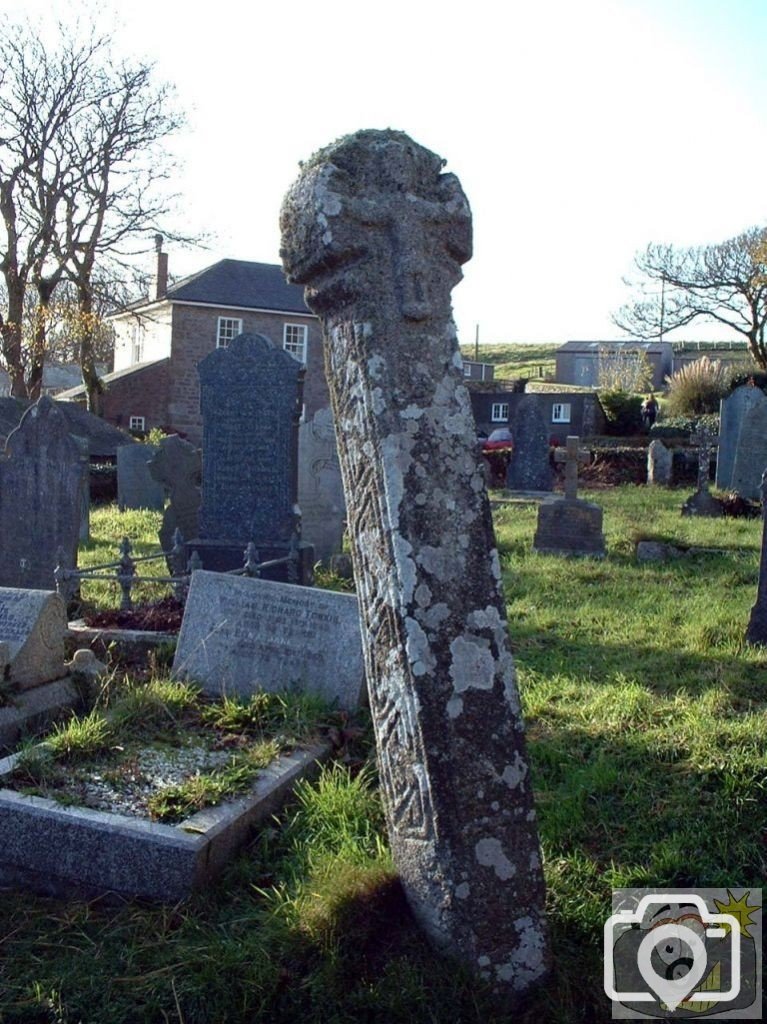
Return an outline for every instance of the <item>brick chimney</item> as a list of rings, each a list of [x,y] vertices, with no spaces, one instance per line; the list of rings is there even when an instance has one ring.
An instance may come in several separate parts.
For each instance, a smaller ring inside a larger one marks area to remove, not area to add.
[[[153,298],[157,300],[165,298],[167,292],[168,270],[168,254],[162,251],[163,237],[161,234],[155,234],[155,243],[157,256],[155,281]]]

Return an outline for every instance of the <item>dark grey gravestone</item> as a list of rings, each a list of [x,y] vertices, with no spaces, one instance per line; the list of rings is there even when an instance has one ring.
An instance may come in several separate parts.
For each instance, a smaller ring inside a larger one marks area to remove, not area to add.
[[[80,543],[88,543],[90,539],[90,445],[87,438],[72,435],[75,442],[78,446],[80,457],[81,479],[80,502],[80,518],[79,539]]]
[[[301,513],[301,532],[303,539],[313,545],[317,559],[327,565],[333,555],[341,552],[345,517],[345,503],[332,414],[328,407],[317,411],[313,418],[300,424],[299,431],[298,486],[298,500]]]
[[[149,463],[159,451],[158,445],[141,444],[123,445],[117,449],[117,471],[118,505],[121,512],[127,509],[148,509],[158,511],[163,510],[165,501],[165,488],[150,472]]]
[[[648,447],[647,466],[647,481],[648,485],[670,486],[673,480],[673,454],[661,441],[656,439],[651,442]]]
[[[54,571],[59,561],[58,553],[61,548],[62,569],[76,568],[80,520],[82,469],[79,449],[69,432],[68,421],[53,399],[44,396],[24,413],[19,425],[7,438],[4,456],[0,456],[0,586],[50,590],[55,587]]]
[[[738,432],[732,473],[728,490],[735,491],[744,498],[756,500],[760,497],[761,476],[767,464],[767,397],[759,389],[755,389],[761,397],[752,399],[750,405],[743,412],[740,428]]]
[[[756,467],[750,475],[747,473],[746,478],[752,494],[745,495],[735,484],[736,455],[741,447],[741,434],[744,426],[744,422],[751,410],[767,405],[767,398],[759,387],[742,385],[720,403],[720,438],[716,470],[716,485],[718,489],[726,491],[738,491],[745,497],[757,498],[761,471],[764,467]],[[744,463],[741,458],[738,476],[742,479]],[[766,457],[763,465],[767,465]]]
[[[0,644],[7,644],[8,681],[22,691],[62,677],[66,674],[64,637],[67,625],[65,604],[58,594],[41,590],[26,590],[11,588],[0,588]]]
[[[202,503],[200,514],[200,538],[229,541],[244,545],[253,540],[257,547],[289,542],[295,526],[295,507],[297,500],[297,445],[304,370],[299,362],[261,335],[240,335],[226,348],[218,348],[199,363],[203,436]]]
[[[767,645],[767,469],[762,476],[761,489],[763,529],[756,602],[752,608],[745,638],[746,642],[751,645]]]
[[[602,530],[603,510],[597,505],[577,498],[578,462],[590,462],[591,452],[579,450],[579,437],[567,436],[565,449],[556,449],[555,456],[558,462],[565,462],[565,498],[539,505],[536,532],[532,548],[539,553],[551,553],[578,556],[605,557],[605,542]]]
[[[364,675],[357,596],[275,582],[234,576],[201,570],[193,573],[173,665],[173,676],[194,680],[208,693],[250,695],[259,690],[311,692],[347,710],[358,706],[364,691]]]
[[[310,158],[282,204],[282,255],[289,280],[306,285],[306,301],[323,323],[326,365],[341,459],[361,616],[368,690],[376,736],[382,792],[393,855],[410,905],[432,941],[485,976],[509,999],[543,977],[547,964],[543,879],[522,722],[489,504],[475,443],[475,428],[451,315],[450,292],[471,252],[471,214],[457,177],[442,173],[443,160],[398,131],[363,131],[338,141]]]
[[[537,396],[526,394],[518,404],[514,420],[512,455],[508,466],[506,487],[511,490],[530,491],[551,491],[553,486],[553,480],[549,457],[549,433]]]
[[[177,435],[171,435],[162,439],[148,466],[151,476],[168,495],[170,501],[164,511],[159,537],[162,550],[169,553],[173,546],[173,538],[177,528],[186,541],[199,535],[199,512],[201,500],[201,451]]]

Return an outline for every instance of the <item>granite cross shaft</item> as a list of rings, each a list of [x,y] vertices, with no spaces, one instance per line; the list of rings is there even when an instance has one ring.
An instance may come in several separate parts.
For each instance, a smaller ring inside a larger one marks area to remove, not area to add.
[[[698,491],[708,490],[710,486],[709,476],[711,453],[719,444],[720,437],[704,428],[700,428],[690,435],[690,439],[698,448]]]

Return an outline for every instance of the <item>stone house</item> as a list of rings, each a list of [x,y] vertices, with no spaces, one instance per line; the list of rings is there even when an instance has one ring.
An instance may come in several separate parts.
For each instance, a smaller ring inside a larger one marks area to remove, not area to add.
[[[578,391],[574,392],[546,390],[534,394],[548,428],[550,437],[562,445],[569,433],[584,437],[603,433],[605,429],[604,413],[595,392]],[[517,382],[498,381],[479,387],[469,387],[472,409],[478,433],[488,437],[497,428],[508,427],[513,430],[515,414],[518,404],[525,396],[524,390],[516,386]]]
[[[302,287],[286,283],[281,266],[227,258],[169,286],[167,254],[158,249],[155,280],[151,298],[136,303],[109,317],[115,331],[114,371],[105,376],[104,417],[108,422],[139,433],[158,427],[178,433],[197,444],[202,442],[202,427],[197,364],[216,347],[226,346],[239,333],[260,333],[305,364],[304,411],[306,418],[330,402],[324,374],[321,331],[318,319],[305,306]],[[84,388],[80,386],[58,396],[69,401],[84,401]]]

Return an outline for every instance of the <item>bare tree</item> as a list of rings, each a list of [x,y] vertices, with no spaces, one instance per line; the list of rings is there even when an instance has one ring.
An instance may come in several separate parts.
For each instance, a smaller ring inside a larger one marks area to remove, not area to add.
[[[70,281],[76,297],[79,358],[91,410],[99,412],[101,387],[96,368],[96,340],[99,334],[98,295],[104,275],[114,278],[146,245],[174,201],[167,188],[172,166],[162,143],[183,123],[168,86],[155,84],[151,65],[117,60],[107,35],[81,35],[62,26],[59,49],[48,48],[30,25],[6,26],[0,32],[0,212],[6,232],[0,262],[7,293],[6,315],[0,315],[1,354],[11,376],[14,394],[36,393],[40,385],[53,297],[62,280]],[[22,321],[26,289],[34,288],[40,310],[25,353]],[[162,230],[172,238],[180,238],[164,225]]]
[[[765,341],[767,312],[767,227],[753,227],[739,235],[720,243],[706,246],[683,248],[653,243],[635,257],[635,262],[640,278],[634,285],[638,293],[637,299],[623,306],[613,317],[614,324],[633,336],[644,339],[662,338],[664,334],[700,319],[719,323],[735,330],[747,339],[752,356],[759,366],[767,368],[767,345]]]

